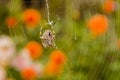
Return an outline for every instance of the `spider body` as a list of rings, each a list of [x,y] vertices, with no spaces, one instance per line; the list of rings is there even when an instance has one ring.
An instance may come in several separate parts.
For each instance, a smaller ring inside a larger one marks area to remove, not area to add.
[[[41,37],[40,37],[42,41],[42,43],[45,48],[50,47],[56,47],[55,40],[55,34],[51,31],[53,30],[48,29],[46,30],[45,30]]]

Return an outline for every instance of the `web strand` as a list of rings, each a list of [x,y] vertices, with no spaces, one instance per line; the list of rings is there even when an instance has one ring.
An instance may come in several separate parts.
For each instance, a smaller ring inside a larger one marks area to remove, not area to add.
[[[50,19],[50,15],[49,8],[48,0],[46,0],[46,5],[47,15],[48,23],[50,24],[51,23]]]

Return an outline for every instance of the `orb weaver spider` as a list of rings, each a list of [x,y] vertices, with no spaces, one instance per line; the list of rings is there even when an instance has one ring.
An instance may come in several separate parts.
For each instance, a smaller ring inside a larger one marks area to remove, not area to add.
[[[57,47],[55,43],[55,41],[56,37],[55,32],[53,28],[53,21],[51,21],[51,22],[46,24],[46,25],[43,25],[45,26],[48,25],[46,26],[51,26],[49,27],[51,28],[47,29],[42,33],[42,29],[43,27],[41,25],[40,32],[40,38],[42,42],[43,47],[47,48],[48,47],[53,47],[57,49]],[[57,17],[59,18],[55,20],[54,24],[61,18]]]

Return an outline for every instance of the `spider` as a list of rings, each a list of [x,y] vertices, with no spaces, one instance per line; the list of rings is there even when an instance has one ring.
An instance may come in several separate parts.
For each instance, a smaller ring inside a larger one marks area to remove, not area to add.
[[[59,16],[58,19],[55,20],[54,22],[52,21],[46,24],[46,25],[50,26],[50,29],[46,29],[42,34],[41,36],[42,28],[41,26],[40,31],[40,39],[41,37],[43,47],[47,48],[48,47],[55,47],[57,49],[55,42],[56,37],[55,39],[55,33],[53,29],[53,22],[55,24],[57,20],[59,20]],[[44,26],[45,26],[45,25],[44,24]]]
[[[49,47],[53,47],[57,48],[55,42],[55,35],[51,29],[46,29],[48,30],[45,30],[43,34],[42,33],[42,37],[41,35],[40,37],[42,41],[42,43],[45,48]]]

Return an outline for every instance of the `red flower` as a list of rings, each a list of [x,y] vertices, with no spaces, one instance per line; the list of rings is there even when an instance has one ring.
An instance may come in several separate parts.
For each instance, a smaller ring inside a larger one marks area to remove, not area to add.
[[[61,73],[62,68],[66,61],[66,57],[63,52],[59,50],[56,50],[52,52],[50,56],[50,59],[45,69],[45,74],[54,75]]]
[[[34,9],[28,9],[24,11],[22,17],[23,22],[29,27],[34,27],[38,24],[39,24],[41,17],[40,13],[36,10]]]
[[[64,64],[66,60],[66,57],[63,52],[59,50],[56,50],[52,52],[50,56],[50,61],[56,63],[57,65]]]
[[[9,28],[16,27],[14,26],[18,23],[17,22],[16,18],[12,17],[8,17],[6,20],[6,23]]]
[[[98,36],[103,34],[107,31],[108,27],[108,21],[107,17],[103,15],[98,14],[93,16],[88,20],[88,27],[93,36]]]
[[[106,0],[104,3],[103,7],[104,11],[104,12],[109,13],[113,12],[115,9],[115,2],[112,0]]]
[[[25,48],[27,48],[30,52],[30,54],[33,59],[37,59],[38,58],[42,55],[43,49],[41,45],[37,42],[33,41],[32,41],[28,43]]]
[[[24,69],[21,73],[22,77],[26,80],[34,80],[35,79],[37,74],[36,73],[34,69],[32,68],[28,68]]]

